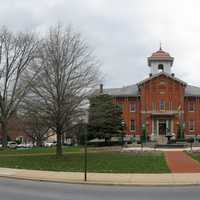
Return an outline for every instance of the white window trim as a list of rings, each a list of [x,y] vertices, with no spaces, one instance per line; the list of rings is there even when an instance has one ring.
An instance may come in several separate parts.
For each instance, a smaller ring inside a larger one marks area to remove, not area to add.
[[[190,103],[192,102],[188,102],[188,112],[195,112],[195,105],[192,101],[193,109],[194,110],[190,110]]]
[[[189,126],[188,127],[190,132],[196,131],[195,130],[195,121],[193,120],[189,120],[189,125],[188,123]],[[192,129],[190,129],[191,125],[190,123],[192,122]]]
[[[136,103],[131,103],[130,102],[129,107],[130,112],[136,112]],[[134,110],[132,110],[132,105],[134,105]]]

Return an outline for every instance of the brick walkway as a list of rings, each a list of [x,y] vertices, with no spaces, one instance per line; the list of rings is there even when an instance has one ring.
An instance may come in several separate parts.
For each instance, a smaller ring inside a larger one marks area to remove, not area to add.
[[[200,173],[200,164],[198,164],[198,162],[192,159],[190,156],[183,152],[177,151],[167,151],[163,154],[165,154],[165,156],[168,166],[172,173]]]

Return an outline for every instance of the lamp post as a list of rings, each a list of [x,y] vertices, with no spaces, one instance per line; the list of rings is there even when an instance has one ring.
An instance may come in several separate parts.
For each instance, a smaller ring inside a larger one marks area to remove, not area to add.
[[[180,136],[181,138],[179,139],[183,139],[184,137],[184,131],[185,125],[183,117],[183,111],[181,110],[181,106],[179,106],[178,109],[179,120],[180,124],[179,122],[180,132]]]
[[[185,124],[186,123],[182,122],[182,134],[183,140],[185,137],[184,136]]]
[[[146,124],[144,121],[142,124],[142,135],[140,137],[141,149],[143,150],[144,143],[146,142]]]
[[[87,137],[88,133],[88,128],[87,130],[88,122],[88,112],[86,109],[84,119],[83,118],[84,123],[84,180],[86,183],[87,179],[87,160],[88,156],[87,153],[88,135]]]
[[[123,136],[124,132],[123,134],[125,123],[123,119],[121,122],[122,129],[121,133],[122,141],[122,148],[124,144],[124,134]]]
[[[88,132],[87,128],[87,124],[85,124],[84,131],[84,180],[86,183],[87,179],[87,130]]]

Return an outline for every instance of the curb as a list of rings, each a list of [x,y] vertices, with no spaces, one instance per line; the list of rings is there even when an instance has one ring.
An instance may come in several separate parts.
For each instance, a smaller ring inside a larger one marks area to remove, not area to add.
[[[106,186],[112,186],[131,187],[175,187],[181,187],[196,186],[200,186],[200,181],[195,183],[194,182],[188,183],[190,182],[186,183],[182,182],[183,183],[176,182],[178,183],[171,183],[173,182],[165,183],[161,182],[160,184],[158,183],[148,182],[150,183],[129,183],[125,182],[121,183],[117,182],[91,181],[90,180],[86,182],[85,181],[71,180],[65,180],[41,178],[27,177],[11,175],[0,175],[0,178],[13,179],[18,180],[22,180],[38,182],[47,182],[54,183],[73,184],[89,185]],[[184,174],[183,175],[184,177]]]

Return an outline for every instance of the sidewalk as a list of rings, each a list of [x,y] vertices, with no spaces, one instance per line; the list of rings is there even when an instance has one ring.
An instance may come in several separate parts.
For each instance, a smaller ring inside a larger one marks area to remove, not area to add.
[[[144,151],[160,151],[164,152],[169,151],[189,151],[192,149],[188,147],[186,148],[158,148],[146,147],[140,148],[142,147],[126,147],[125,149],[124,147],[122,151],[124,152],[128,152],[141,151],[141,149]],[[200,151],[200,147],[193,147],[193,149],[192,147],[193,151]]]
[[[165,186],[182,185],[180,186],[189,185],[200,185],[200,173],[180,173],[158,174],[122,174],[100,173],[88,173],[88,179],[87,184],[119,185],[142,186]],[[82,180],[84,180],[84,173],[74,172],[54,172],[34,170],[8,169],[10,168],[0,168],[0,177],[11,178],[22,179],[42,181],[58,182],[69,183],[77,183],[81,184],[86,183]]]
[[[164,154],[169,168],[172,173],[200,173],[200,164],[184,152],[178,151],[165,151]]]

